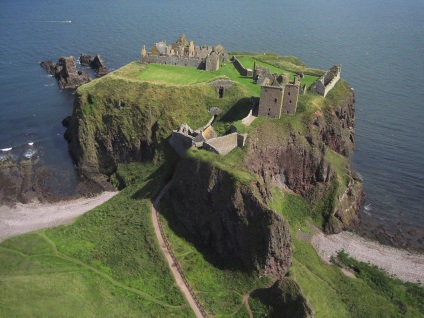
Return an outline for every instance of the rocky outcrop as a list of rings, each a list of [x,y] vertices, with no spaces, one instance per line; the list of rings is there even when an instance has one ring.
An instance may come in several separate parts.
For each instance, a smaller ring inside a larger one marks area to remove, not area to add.
[[[352,91],[348,88],[345,100],[339,100],[335,104],[303,117],[302,122],[307,128],[300,132],[295,125],[282,125],[278,122],[268,122],[257,126],[255,130],[251,131],[248,139],[245,165],[260,176],[267,185],[275,185],[281,188],[290,190],[307,198],[316,207],[316,213],[324,214],[324,221],[323,228],[329,233],[337,233],[344,229],[350,229],[359,223],[359,209],[364,200],[364,196],[361,184],[351,167],[347,156],[353,153],[354,145],[354,96]],[[337,152],[332,154],[331,150]]]
[[[49,74],[53,75],[57,79],[58,83],[60,89],[75,89],[82,85],[91,81],[90,75],[85,70],[77,71],[76,66],[75,58],[72,56],[68,57],[61,57],[56,65],[53,66],[53,63],[50,61],[44,61],[40,63],[40,66],[44,68]]]
[[[40,64],[40,66],[46,70],[50,75],[54,76],[55,74],[55,64],[51,61],[42,61]]]
[[[71,190],[73,186],[69,184],[69,175],[63,171],[42,165],[39,157],[34,157],[29,159],[16,160],[8,159],[0,162],[0,205],[14,206],[17,203],[29,203],[34,201],[45,202],[53,202],[68,199],[75,198],[79,195]]]
[[[314,317],[314,312],[310,306],[305,296],[303,295],[299,286],[295,281],[289,278],[285,278],[277,281],[270,287],[268,288],[257,289],[250,294],[250,297],[260,302],[270,310],[269,317],[273,318],[286,317],[307,318]]]
[[[90,63],[91,68],[93,69],[96,74],[97,77],[101,77],[107,74],[108,72],[108,70],[104,62],[101,58],[99,54],[97,54],[93,60]]]
[[[75,89],[80,86],[86,83],[90,82],[91,79],[87,71],[76,71],[76,65],[75,58],[72,56],[69,57],[61,57],[55,67],[55,76],[58,82],[60,89]]]
[[[90,66],[90,64],[91,64],[93,60],[91,55],[87,54],[80,54],[79,60],[81,65],[84,66]]]
[[[260,185],[241,184],[228,172],[209,164],[192,159],[182,159],[175,172],[171,192],[172,200],[176,215],[180,221],[192,235],[195,241],[204,247],[212,249],[223,264],[234,262],[241,265],[248,270],[253,270],[283,278],[291,264],[291,238],[287,222],[280,216],[265,206],[260,197],[258,188]]]

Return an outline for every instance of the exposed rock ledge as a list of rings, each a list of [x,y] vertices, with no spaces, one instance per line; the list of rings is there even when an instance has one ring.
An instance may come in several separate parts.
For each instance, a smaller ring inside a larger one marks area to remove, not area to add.
[[[211,248],[224,263],[230,260],[240,263],[248,270],[256,270],[261,273],[275,275],[273,276],[283,278],[291,264],[291,238],[288,224],[282,217],[266,207],[259,199],[251,185],[243,185],[238,182],[227,172],[209,164],[192,159],[182,159],[174,173],[171,195],[176,214],[179,220],[203,247]]]

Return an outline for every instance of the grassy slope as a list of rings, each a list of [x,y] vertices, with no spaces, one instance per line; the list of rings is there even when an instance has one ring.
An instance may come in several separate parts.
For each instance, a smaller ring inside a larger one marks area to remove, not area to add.
[[[128,187],[113,199],[83,216],[73,225],[10,239],[0,244],[0,317],[38,316],[49,317],[67,316],[82,317],[98,316],[153,317],[182,317],[193,316],[176,287],[157,246],[150,220],[150,200],[160,186],[168,169],[137,164],[131,164],[118,168]],[[291,226],[294,244],[293,266],[288,274],[300,284],[315,311],[317,317],[392,317],[401,316],[398,303],[363,278],[353,279],[344,276],[337,267],[323,264],[311,246],[295,237],[298,228],[308,233],[311,220],[309,205],[301,197],[275,192],[272,207],[287,218]],[[253,273],[244,273],[213,265],[208,260],[208,255],[196,250],[191,243],[184,238],[184,229],[178,226],[172,214],[172,210],[165,198],[162,207],[166,232],[186,273],[187,277],[209,312],[221,317],[247,317],[248,313],[242,303],[242,296],[254,289],[269,284],[269,278],[259,278]],[[131,89],[133,82],[145,89],[144,79],[136,78],[150,67],[137,62],[129,65],[100,80],[96,80],[79,89],[88,93],[96,93],[104,104],[110,91],[119,99],[135,93]],[[194,153],[199,159],[214,162],[222,168],[230,170],[241,182],[252,180],[250,174],[237,168],[244,151],[238,150],[226,157],[230,162],[219,161],[213,156]],[[320,97],[306,94],[301,112],[307,114],[324,106],[325,102]],[[302,129],[302,116],[294,116],[280,120]],[[420,317],[419,309],[412,303],[406,303],[406,316]],[[269,310],[252,300],[251,305],[254,312],[266,315]],[[169,86],[182,86],[169,79],[154,79],[155,74],[146,76],[161,85],[166,81]],[[193,71],[203,74],[196,80],[205,81],[200,77],[214,74],[186,68],[188,78]],[[254,129],[265,119],[257,119],[250,129]],[[94,104],[87,111],[87,116],[99,106]],[[169,66],[159,66],[158,72],[169,70]],[[207,115],[192,118],[193,122],[200,121]],[[236,75],[220,74],[234,80]],[[148,85],[150,89],[155,90],[155,85]]]
[[[356,279],[345,276],[337,266],[324,264],[310,244],[297,238],[296,234],[299,229],[305,232],[310,232],[309,224],[312,223],[309,204],[302,197],[286,193],[282,193],[276,189],[273,194],[273,201],[271,207],[288,219],[291,229],[293,241],[293,264],[289,273],[300,285],[315,311],[316,317],[421,317],[419,301],[400,301],[391,297],[390,293],[380,288],[376,288],[376,284],[360,277]],[[406,290],[405,286],[411,285],[396,281],[392,285],[401,290]],[[420,295],[419,292],[409,292],[411,296]],[[382,277],[388,277],[375,269]],[[414,285],[419,291],[420,288]],[[363,266],[369,266],[363,263]]]
[[[193,317],[192,313],[176,286],[158,246],[150,217],[150,199],[163,182],[164,172],[169,170],[155,166],[131,165],[120,172],[124,175],[128,174],[128,180],[135,182],[112,199],[81,217],[72,225],[53,229],[10,239],[0,244],[0,317],[176,317]],[[133,178],[134,172],[138,178]]]

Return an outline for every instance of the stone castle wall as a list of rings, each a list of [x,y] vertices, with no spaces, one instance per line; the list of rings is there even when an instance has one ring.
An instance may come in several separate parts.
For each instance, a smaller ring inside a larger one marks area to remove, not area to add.
[[[224,136],[211,139],[208,140],[204,142],[203,147],[203,148],[218,154],[222,154],[224,155],[226,154],[238,146],[239,142],[238,141],[238,136],[239,134],[235,132]]]
[[[170,65],[183,66],[187,66],[194,67],[200,69],[205,69],[205,63],[204,59],[192,57],[190,58],[187,56],[180,57],[178,56],[171,56],[151,55],[147,55],[142,58],[142,62],[147,63],[163,64]]]
[[[324,97],[328,94],[329,91],[331,91],[339,80],[340,79],[341,67],[340,65],[335,65],[328,71],[323,75],[312,85],[311,90],[312,91]]]
[[[262,86],[261,91],[259,106],[258,116],[261,117],[280,118],[283,99],[283,88],[279,86]]]
[[[253,71],[250,69],[246,69],[241,63],[234,55],[232,59],[235,67],[240,74],[242,76],[249,77],[253,77]]]
[[[300,86],[298,85],[289,84],[285,84],[284,88],[283,101],[282,114],[295,114],[297,106],[297,102],[299,93]]]

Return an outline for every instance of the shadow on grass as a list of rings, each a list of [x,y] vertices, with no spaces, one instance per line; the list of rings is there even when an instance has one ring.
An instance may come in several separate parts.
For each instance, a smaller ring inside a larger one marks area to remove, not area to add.
[[[219,121],[224,122],[232,122],[240,120],[246,117],[248,114],[251,108],[251,103],[250,98],[242,98],[222,116],[219,120]]]
[[[224,258],[217,253],[210,247],[204,244],[191,233],[188,230],[179,220],[174,211],[169,190],[161,200],[159,207],[159,214],[166,219],[169,229],[177,236],[192,245],[203,257],[211,265],[221,270],[225,270],[236,271],[244,273],[249,273],[252,271],[245,268],[241,263],[241,261],[235,258]]]

